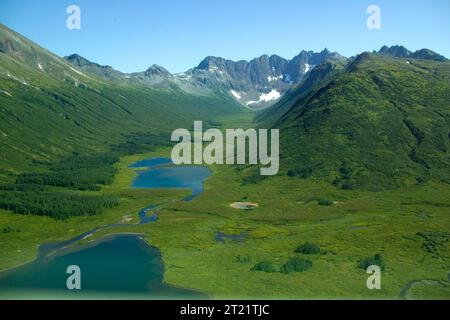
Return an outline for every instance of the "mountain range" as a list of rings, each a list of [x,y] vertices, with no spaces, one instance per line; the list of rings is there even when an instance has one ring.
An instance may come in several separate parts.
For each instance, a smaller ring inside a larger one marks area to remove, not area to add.
[[[234,97],[239,103],[254,109],[270,106],[277,100],[293,85],[298,84],[311,69],[327,61],[333,61],[345,63],[346,58],[334,52],[325,49],[319,53],[311,51],[302,51],[292,59],[288,60],[276,55],[263,55],[250,61],[242,60],[237,62],[219,57],[208,56],[195,67],[183,73],[172,74],[163,67],[158,65],[153,65],[145,71],[127,74],[122,73],[109,66],[103,66],[88,60],[75,53],[64,58],[77,67],[87,72],[92,73],[104,79],[119,81],[127,81],[133,83],[142,83],[157,87],[167,87],[173,84],[190,93],[203,94],[208,94],[212,91],[224,91]]]
[[[109,67],[102,67],[80,57],[72,56],[73,60],[82,67],[77,67],[67,60],[52,53],[4,26],[0,26],[0,178],[12,179],[19,172],[34,162],[53,161],[64,155],[74,152],[97,152],[109,148],[111,144],[126,143],[134,135],[168,133],[175,127],[184,127],[191,126],[193,121],[199,117],[207,121],[221,115],[237,112],[242,107],[230,96],[212,92],[207,95],[189,94],[172,83],[163,89],[138,81],[121,81],[125,76]]]
[[[378,52],[378,53],[383,55],[400,58],[406,58],[426,60],[443,61],[447,61],[447,59],[443,56],[428,49],[422,49],[412,52],[402,46],[397,45],[389,47],[384,45]]]
[[[276,104],[258,115],[258,121],[261,126],[280,128],[281,136],[281,160],[288,175],[294,177],[327,179],[337,186],[346,189],[360,188],[374,190],[387,189],[434,180],[450,183],[450,86],[450,61],[428,50],[421,50],[404,56],[405,50],[396,48],[375,53],[361,53],[345,65],[325,63],[312,70],[301,84],[293,88]],[[412,57],[420,55],[420,60]],[[402,58],[393,57],[394,53]]]
[[[289,60],[276,55],[263,55],[249,61],[244,60],[234,61],[220,57],[208,56],[195,67],[181,73],[172,74],[163,67],[155,64],[144,71],[127,74],[115,70],[109,66],[103,66],[88,60],[76,54],[64,57],[75,66],[105,79],[141,83],[156,87],[167,87],[173,84],[190,93],[199,94],[209,94],[213,91],[224,91],[234,97],[239,103],[252,109],[259,109],[267,107],[275,103],[292,87],[299,84],[312,69],[325,63],[339,64],[343,65],[354,59],[345,57],[337,53],[325,49],[319,53],[303,50],[296,56]],[[402,46],[395,45],[390,47],[384,46],[375,54],[393,57],[441,61],[447,61],[445,57],[427,49],[423,49],[412,52]]]
[[[24,168],[40,161],[51,161],[68,153],[101,151],[115,143],[126,142],[134,135],[167,133],[178,127],[191,127],[193,120],[203,119],[205,123],[214,124],[218,116],[240,113],[247,108],[263,110],[256,112],[255,123],[259,127],[280,129],[281,157],[281,173],[294,178],[324,179],[343,189],[361,188],[377,190],[419,183],[432,179],[450,183],[450,62],[444,57],[428,49],[412,52],[401,46],[383,47],[378,51],[347,58],[325,49],[321,52],[304,51],[290,60],[274,55],[264,55],[250,61],[233,61],[218,57],[207,57],[195,67],[183,73],[172,74],[161,66],[153,65],[143,72],[124,73],[90,61],[76,54],[61,58],[4,26],[0,26],[0,178],[11,179]],[[245,169],[246,181],[255,181],[253,169]]]

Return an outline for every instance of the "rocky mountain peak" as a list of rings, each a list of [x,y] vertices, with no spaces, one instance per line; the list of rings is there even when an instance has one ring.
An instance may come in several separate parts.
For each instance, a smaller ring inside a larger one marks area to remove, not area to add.
[[[145,72],[145,76],[171,76],[171,74],[168,70],[161,66],[156,64],[153,64],[152,66],[148,68]]]
[[[384,46],[380,49],[378,53],[395,57],[404,58],[408,58],[411,53],[411,51],[410,51],[404,47],[399,45],[395,45],[390,47]]]
[[[412,52],[404,47],[399,45],[396,45],[389,47],[384,44],[378,52],[378,54],[399,58],[405,58],[418,59],[427,60],[444,61],[448,60],[445,57],[429,49],[422,49]]]

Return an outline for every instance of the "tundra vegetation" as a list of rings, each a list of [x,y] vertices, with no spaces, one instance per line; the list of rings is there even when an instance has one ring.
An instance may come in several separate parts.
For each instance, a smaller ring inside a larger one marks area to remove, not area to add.
[[[365,52],[346,64],[329,62],[312,70],[306,80],[291,90],[274,106],[256,114],[243,110],[232,97],[220,90],[211,96],[189,94],[172,84],[161,90],[138,83],[108,81],[86,71],[73,70],[70,64],[0,25],[0,83],[6,94],[0,92],[0,270],[6,270],[34,260],[40,244],[70,239],[96,227],[127,220],[128,226],[104,228],[74,245],[82,245],[109,234],[128,232],[139,233],[161,252],[165,268],[164,279],[167,283],[208,293],[217,298],[357,298],[449,298],[448,275],[450,268],[449,232],[450,228],[449,113],[450,63],[446,61],[403,59]],[[189,190],[141,190],[129,188],[137,172],[129,166],[139,160],[161,156],[170,157],[170,132],[175,128],[185,128],[201,118],[206,128],[280,128],[280,167],[277,175],[262,176],[259,165],[210,165],[213,175],[205,181],[204,192],[192,202],[178,201],[191,194]],[[367,290],[365,267],[372,264],[383,266],[381,290]],[[138,226],[138,212],[152,204],[166,203],[155,222]],[[236,210],[228,204],[241,200],[259,204],[254,210]],[[227,235],[246,234],[244,241],[214,240],[218,232]],[[44,66],[53,63],[51,72],[44,73],[36,67],[36,55]],[[13,48],[5,45],[12,38],[17,39]]]

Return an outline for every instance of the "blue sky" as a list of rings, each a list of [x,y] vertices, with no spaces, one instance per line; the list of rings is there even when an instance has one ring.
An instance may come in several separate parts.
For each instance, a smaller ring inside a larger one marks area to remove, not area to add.
[[[347,0],[337,1],[269,0],[74,0],[0,0],[0,22],[20,33],[60,56],[76,53],[101,64],[108,64],[121,71],[130,72],[144,70],[154,63],[162,65],[172,72],[184,71],[198,64],[205,56],[214,55],[236,60],[253,58],[262,54],[277,54],[286,58],[291,58],[303,49],[319,51],[325,48],[349,56],[365,51],[377,50],[383,45],[401,44],[412,50],[428,48],[450,57],[450,1],[446,0]],[[381,7],[382,30],[368,30],[366,26],[366,8],[372,4]],[[73,3],[81,8],[81,30],[67,30],[66,25],[66,8]]]

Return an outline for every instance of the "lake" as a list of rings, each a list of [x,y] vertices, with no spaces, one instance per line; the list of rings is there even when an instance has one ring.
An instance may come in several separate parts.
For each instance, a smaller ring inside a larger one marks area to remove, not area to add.
[[[173,188],[178,189],[189,189],[193,192],[191,195],[183,199],[183,201],[191,201],[197,196],[203,192],[203,186],[204,180],[208,178],[211,174],[209,167],[199,166],[174,166],[169,158],[155,158],[137,162],[129,167],[136,168],[146,167],[147,169],[143,171],[138,171],[138,175],[131,186],[134,188],[157,189],[169,189]]]
[[[155,248],[148,245],[143,238],[137,235],[113,235],[101,239],[97,242],[71,252],[71,249],[61,250],[55,255],[42,257],[31,263],[0,275],[0,297],[5,300],[8,289],[13,289],[9,292],[23,292],[28,289],[32,298],[39,296],[39,290],[46,296],[58,298],[71,297],[79,298],[100,297],[107,297],[117,295],[127,298],[130,294],[134,298],[201,298],[206,296],[195,292],[169,286],[162,282],[164,270],[159,251]],[[69,265],[78,265],[81,270],[81,290],[69,291],[66,287],[67,274],[66,270]]]
[[[190,290],[169,286],[163,282],[164,274],[164,268],[159,250],[149,245],[139,234],[119,234],[106,236],[89,244],[78,247],[69,246],[98,230],[121,224],[112,224],[88,231],[72,239],[58,243],[41,244],[38,257],[35,261],[13,269],[0,273],[0,298],[4,299],[21,298],[54,298],[58,299],[89,298],[117,298],[158,299],[163,298],[182,299],[190,299],[207,298],[207,295]],[[191,195],[181,201],[191,201],[203,191],[203,181],[212,174],[207,167],[195,166],[174,166],[168,158],[153,158],[137,162],[130,167],[134,168],[147,169],[138,171],[138,175],[132,184],[132,188],[164,188],[191,189]],[[68,277],[66,270],[69,265],[78,265],[81,270],[81,290],[69,291],[66,287],[66,281]],[[156,212],[160,205],[151,204],[138,212],[141,224],[154,222],[158,219]]]

